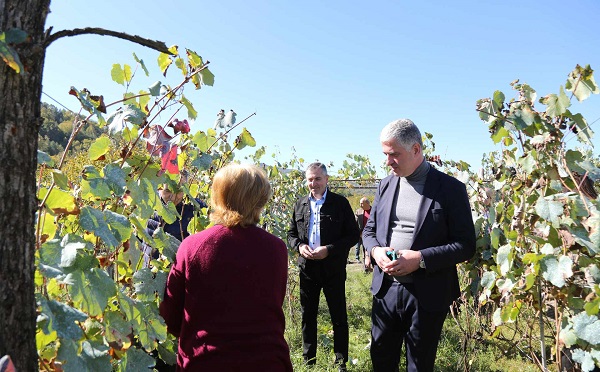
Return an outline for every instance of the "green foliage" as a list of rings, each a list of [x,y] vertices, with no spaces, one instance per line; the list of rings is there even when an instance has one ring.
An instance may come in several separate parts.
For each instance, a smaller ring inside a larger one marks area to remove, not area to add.
[[[151,131],[168,129],[170,123],[155,123],[156,117],[185,108],[190,119],[198,113],[181,91],[189,81],[198,89],[215,81],[201,57],[191,50],[181,57],[172,46],[173,57],[162,53],[157,61],[164,78],[172,65],[184,76],[181,84],[156,83],[136,94],[124,93],[119,109],[105,117],[104,99],[73,88],[72,93],[90,115],[84,117],[63,112],[50,105],[43,105],[45,121],[39,140],[49,146],[38,153],[40,175],[38,191],[36,296],[39,316],[36,341],[42,369],[87,370],[141,370],[155,365],[149,353],[156,350],[162,360],[174,363],[176,340],[168,334],[157,308],[179,243],[159,228],[153,237],[145,231],[146,221],[155,211],[167,222],[177,218],[173,204],[163,205],[157,191],[161,185],[178,181],[178,175],[167,172],[157,150],[167,142],[151,142]],[[577,66],[559,92],[538,99],[543,109],[535,108],[537,93],[532,87],[515,81],[511,85],[517,96],[509,101],[501,91],[477,102],[480,117],[488,126],[492,141],[502,148],[485,156],[480,174],[472,174],[467,163],[447,160],[438,164],[467,184],[474,212],[477,235],[477,253],[473,260],[460,266],[465,294],[460,313],[441,341],[440,370],[496,370],[484,360],[501,358],[493,345],[510,344],[501,355],[515,355],[515,341],[524,358],[536,354],[541,340],[558,367],[562,347],[571,348],[573,357],[585,372],[600,364],[600,202],[593,185],[600,180],[600,161],[588,150],[593,133],[581,114],[571,112],[571,98],[581,101],[599,92],[591,68]],[[221,134],[210,128],[192,133],[178,132],[168,136],[177,146],[176,163],[190,172],[190,180],[182,187],[188,200],[197,197],[209,201],[212,176],[218,169],[235,158],[236,150],[257,144],[246,127],[235,137],[232,128]],[[293,155],[289,161],[279,162],[273,153],[273,166],[260,163],[266,148],[260,148],[248,158],[264,167],[274,189],[260,225],[285,240],[293,202],[305,193],[304,160]],[[350,320],[357,336],[351,343],[351,357],[355,370],[368,370],[369,305],[368,276],[359,278],[362,288],[350,289],[349,312],[361,315]],[[331,187],[355,198],[373,193],[358,191],[373,184],[376,171],[367,157],[350,154],[337,175],[331,175]],[[292,264],[289,271],[286,333],[295,367],[302,371],[301,363],[297,269]],[[115,82],[131,90],[138,67],[148,74],[145,64],[134,55],[137,66],[114,65],[111,74]],[[142,239],[162,253],[149,269],[140,269]],[[189,228],[192,233],[208,227],[207,208],[198,211]],[[322,349],[331,348],[331,333],[325,320],[319,319]],[[425,133],[425,153],[429,157],[436,151],[431,134]],[[584,148],[567,150],[566,141],[575,136]],[[51,157],[61,145],[62,159]],[[82,151],[65,155],[79,144]],[[296,252],[290,252],[290,263],[295,261]],[[547,329],[544,338],[535,334]],[[531,323],[537,313],[540,322]]]
[[[71,92],[89,113],[88,117],[76,116],[44,104],[45,126],[39,135],[61,146],[62,158],[56,161],[43,151],[38,152],[39,175],[37,223],[36,294],[39,315],[36,342],[40,357],[40,369],[111,371],[116,370],[139,370],[154,366],[155,360],[149,353],[156,350],[160,358],[171,363],[175,362],[176,341],[167,332],[165,323],[158,313],[158,306],[163,295],[166,279],[180,242],[160,228],[150,237],[145,229],[147,221],[155,211],[166,221],[174,221],[178,215],[172,202],[163,206],[157,190],[164,184],[177,182],[179,175],[164,167],[163,154],[155,150],[161,146],[176,144],[178,169],[185,168],[191,176],[184,186],[186,198],[210,199],[209,186],[214,172],[233,159],[239,146],[255,146],[255,140],[245,128],[229,144],[228,133],[218,135],[211,129],[189,134],[189,127],[182,126],[164,142],[151,142],[147,132],[158,127],[164,132],[169,123],[157,124],[154,120],[169,111],[186,107],[189,115],[196,115],[192,103],[183,97],[182,89],[201,68],[205,74],[209,72],[205,65],[198,65],[198,56],[192,52],[193,61],[184,62],[181,56],[161,56],[161,62],[167,67],[167,60],[176,60],[175,65],[183,72],[183,82],[171,89],[161,83],[159,93],[142,90],[139,96],[123,95],[119,109],[104,119],[105,109],[103,99],[72,87]],[[114,80],[128,88],[133,83],[137,69],[126,64],[113,66],[112,75]],[[157,249],[162,255],[152,262],[152,268],[140,269],[141,255],[140,249],[141,239]],[[208,226],[207,209],[197,208],[191,233],[198,231]],[[84,135],[84,151],[67,154],[77,143],[77,136]],[[147,72],[146,66],[134,56],[138,64]],[[86,134],[85,128],[95,128]]]
[[[561,344],[574,349],[573,358],[581,363],[584,371],[590,371],[594,363],[600,365],[599,341],[582,328],[594,332],[600,322],[598,308],[600,294],[598,277],[589,274],[600,265],[600,241],[598,237],[600,200],[592,186],[598,179],[598,164],[589,158],[590,151],[583,150],[567,150],[566,139],[576,136],[583,146],[591,145],[592,131],[581,114],[570,112],[572,96],[581,101],[599,92],[590,67],[577,66],[569,75],[565,88],[561,86],[558,94],[549,94],[538,100],[546,108],[540,110],[535,107],[536,91],[529,86],[516,81],[511,84],[517,97],[507,102],[504,93],[496,91],[493,97],[479,100],[477,106],[481,119],[487,123],[493,141],[502,145],[502,150],[490,154],[479,176],[471,175],[469,185],[475,210],[478,214],[478,256],[466,265],[471,282],[471,295],[476,297],[481,305],[491,305],[495,307],[492,335],[496,337],[511,323],[517,321],[527,309],[546,314],[549,310],[558,315],[549,323],[553,338],[551,355],[560,367]],[[596,304],[584,310],[583,303]],[[536,345],[530,343],[531,354],[535,352]],[[532,329],[522,331],[531,334]],[[540,318],[540,324],[547,323]]]

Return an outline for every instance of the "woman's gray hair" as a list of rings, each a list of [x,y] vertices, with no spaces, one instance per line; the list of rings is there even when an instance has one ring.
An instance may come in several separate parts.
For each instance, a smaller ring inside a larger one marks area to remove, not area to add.
[[[383,129],[380,135],[380,142],[389,142],[393,140],[406,150],[409,150],[416,142],[423,148],[422,138],[421,134],[417,126],[409,119],[398,119],[386,125]]]

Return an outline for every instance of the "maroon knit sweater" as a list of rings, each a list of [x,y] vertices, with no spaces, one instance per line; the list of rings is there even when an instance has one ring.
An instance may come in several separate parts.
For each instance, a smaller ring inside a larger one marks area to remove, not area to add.
[[[216,225],[183,240],[177,253],[176,260],[168,276],[164,299],[160,306],[160,313],[165,319],[169,332],[179,337],[178,356],[177,360],[178,370],[199,371],[292,371],[288,345],[284,338],[285,321],[282,307],[286,290],[288,255],[285,242],[257,226],[228,228],[221,225]]]

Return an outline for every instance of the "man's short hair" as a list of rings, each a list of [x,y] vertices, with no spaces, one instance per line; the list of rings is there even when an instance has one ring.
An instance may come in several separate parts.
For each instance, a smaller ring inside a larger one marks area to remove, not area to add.
[[[312,171],[320,168],[325,176],[327,175],[327,170],[326,165],[320,162],[314,162],[310,164],[307,167],[305,172]]]
[[[231,227],[239,225],[245,227],[259,223],[261,211],[271,196],[271,187],[264,171],[256,165],[244,165],[235,163],[231,163],[221,169],[214,175],[211,191],[211,204],[212,210],[210,215],[210,219],[213,223]]]
[[[385,142],[394,141],[405,149],[409,151],[416,142],[423,148],[422,138],[421,134],[417,126],[409,119],[398,119],[386,125],[383,129],[380,135],[380,142]]]

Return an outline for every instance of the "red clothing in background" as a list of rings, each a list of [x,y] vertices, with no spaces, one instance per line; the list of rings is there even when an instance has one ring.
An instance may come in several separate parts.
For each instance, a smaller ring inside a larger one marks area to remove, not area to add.
[[[363,227],[365,226],[370,216],[370,213],[371,209],[367,210],[363,210]],[[362,229],[361,232],[362,234]]]
[[[203,371],[292,371],[288,345],[284,338],[285,320],[282,308],[286,290],[288,259],[287,247],[282,240],[256,226],[228,228],[220,225],[215,226],[184,239],[177,253],[176,261],[168,276],[164,299],[160,306],[160,313],[165,319],[169,332],[179,337],[178,358],[178,370]]]

